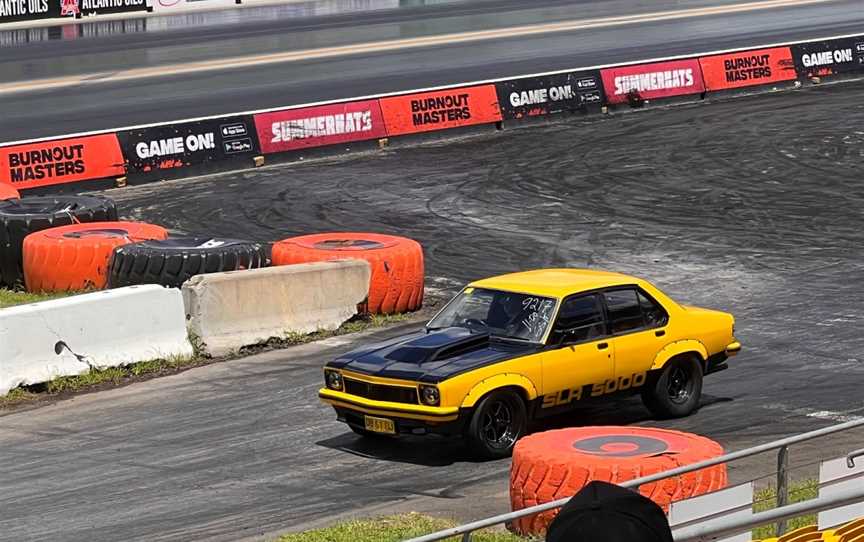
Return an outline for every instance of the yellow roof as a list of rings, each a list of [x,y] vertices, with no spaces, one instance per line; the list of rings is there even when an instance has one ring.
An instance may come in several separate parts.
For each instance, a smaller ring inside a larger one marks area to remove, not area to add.
[[[568,268],[552,268],[513,273],[486,278],[470,283],[471,287],[494,289],[539,295],[543,296],[560,298],[578,292],[611,286],[630,284],[638,284],[643,281],[635,277],[613,272],[595,270]]]

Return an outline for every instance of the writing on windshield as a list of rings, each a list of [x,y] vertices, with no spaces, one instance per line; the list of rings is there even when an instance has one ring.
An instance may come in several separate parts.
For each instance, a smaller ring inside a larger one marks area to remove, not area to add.
[[[429,328],[463,327],[480,331],[488,331],[491,335],[534,342],[540,342],[544,336],[553,316],[556,303],[554,299],[517,293],[488,289],[468,288],[455,297],[438,316],[429,323]]]

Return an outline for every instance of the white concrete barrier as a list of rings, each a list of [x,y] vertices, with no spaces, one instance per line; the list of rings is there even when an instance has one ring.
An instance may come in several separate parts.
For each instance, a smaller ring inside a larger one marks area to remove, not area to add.
[[[199,275],[191,278],[182,287],[190,335],[194,336],[200,350],[212,356],[222,356],[241,347],[260,343],[272,338],[284,337],[288,332],[303,333],[335,329],[358,312],[357,307],[368,295],[371,273],[370,264],[361,260],[341,260]]]
[[[37,303],[0,309],[0,396],[17,386],[47,382],[57,376],[77,375],[87,372],[91,365],[95,367],[117,366],[174,356],[190,356],[194,353],[186,331],[181,291],[154,285],[121,288]]]

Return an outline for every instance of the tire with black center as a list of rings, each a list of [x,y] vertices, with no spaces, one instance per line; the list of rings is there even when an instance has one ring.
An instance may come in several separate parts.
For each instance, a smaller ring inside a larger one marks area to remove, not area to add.
[[[23,240],[31,233],[47,229],[76,223],[111,222],[119,220],[115,203],[110,199],[99,196],[41,196],[0,201],[0,287],[17,288],[24,285],[24,278],[22,252]]]
[[[202,274],[266,267],[269,263],[265,245],[244,240],[202,237],[170,237],[165,240],[152,240],[129,244],[116,248],[112,255],[108,272],[108,288],[114,288],[142,284],[157,284],[168,287],[178,288],[191,277]]]
[[[658,376],[649,380],[642,392],[642,398],[645,405],[654,415],[660,418],[677,418],[689,415],[697,408],[700,402],[703,382],[703,371],[700,363],[691,356],[680,356],[669,361]]]
[[[518,394],[510,390],[498,390],[487,394],[477,405],[465,433],[465,437],[469,448],[474,455],[486,459],[495,459],[507,457],[512,453],[513,447],[518,440],[526,434],[528,425],[527,412],[524,402]]]

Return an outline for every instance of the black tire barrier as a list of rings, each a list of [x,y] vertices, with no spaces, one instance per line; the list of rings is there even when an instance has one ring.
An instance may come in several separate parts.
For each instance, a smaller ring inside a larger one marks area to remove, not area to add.
[[[100,196],[59,196],[30,197],[17,200],[0,200],[0,287],[17,288],[23,286],[24,282],[22,255],[23,240],[28,234],[50,228],[78,223],[118,221],[118,214],[114,200]]]
[[[165,240],[149,240],[117,247],[111,257],[108,273],[108,289],[141,284],[157,284],[168,287],[181,287],[184,282],[196,275],[219,272],[266,267],[269,263],[266,247],[259,243],[243,240],[203,237],[170,237]]]

